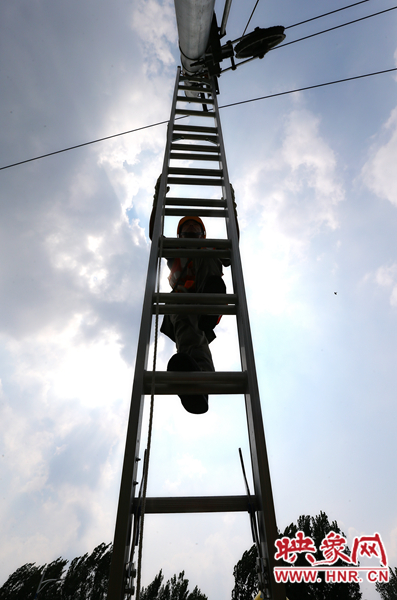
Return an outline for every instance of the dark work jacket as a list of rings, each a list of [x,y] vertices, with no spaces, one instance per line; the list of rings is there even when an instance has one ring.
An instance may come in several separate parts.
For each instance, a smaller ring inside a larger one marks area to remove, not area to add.
[[[192,259],[194,268],[195,278],[195,287],[189,291],[199,293],[204,291],[206,281],[208,277],[214,275],[219,276],[223,276],[222,264],[226,262],[225,266],[229,266],[229,261],[221,261],[220,259],[211,257],[206,258],[202,257]],[[176,342],[175,338],[174,329],[169,315],[164,315],[163,322],[160,329],[161,332],[169,337],[172,341]],[[211,328],[203,333],[205,333],[208,343],[210,343],[217,337]],[[175,259],[171,259],[167,261],[168,267],[172,270],[173,263]],[[179,293],[173,290],[171,293]],[[188,291],[181,293],[190,293]]]

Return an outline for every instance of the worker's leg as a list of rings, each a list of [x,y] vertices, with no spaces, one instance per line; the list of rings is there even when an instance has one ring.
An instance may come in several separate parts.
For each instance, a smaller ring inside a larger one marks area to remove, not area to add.
[[[218,259],[211,258],[209,259],[196,259],[195,263],[196,273],[196,290],[198,293],[217,294],[226,294],[226,286],[223,280],[222,273],[222,262]],[[208,332],[214,329],[220,320],[220,315],[200,315],[198,322],[199,328],[205,332]]]
[[[195,360],[202,371],[215,371],[214,367],[211,352],[209,348],[207,339],[203,331],[198,328],[198,315],[181,314],[179,315],[171,315],[171,320],[173,325],[177,349],[178,353],[185,353]]]
[[[198,319],[197,315],[171,315],[171,321],[174,328],[174,332],[177,348],[177,353],[170,360],[167,367],[167,371],[214,371],[211,353],[209,349],[207,340],[204,333],[198,327]],[[187,411],[194,414],[202,414],[208,412],[208,394],[198,393],[189,394],[184,393],[179,394],[182,404]]]

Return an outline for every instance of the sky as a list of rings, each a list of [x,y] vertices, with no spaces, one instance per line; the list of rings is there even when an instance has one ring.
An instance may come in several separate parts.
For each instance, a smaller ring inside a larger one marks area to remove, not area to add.
[[[350,547],[355,536],[381,533],[391,566],[397,566],[397,491],[393,466],[396,454],[397,312],[397,121],[396,72],[385,74],[220,109],[230,179],[235,189],[241,235],[240,242],[278,527],[282,530],[302,514],[317,515],[322,510],[345,531]],[[61,556],[70,560],[113,538],[135,357],[149,251],[148,224],[155,182],[161,172],[166,132],[163,124],[0,171],[0,297],[0,586],[17,567],[29,562],[41,565]],[[179,57],[175,15],[172,0],[69,0],[6,0],[0,6],[0,167],[93,140],[168,120]],[[249,457],[242,396],[212,396],[208,414],[198,417],[184,412],[177,397],[156,398],[148,496],[245,494],[237,448],[242,447],[247,466]],[[392,11],[286,46],[220,77],[219,106],[397,67],[396,11]],[[229,596],[233,586],[233,567],[252,542],[247,514],[152,516],[146,518],[142,584],[147,585],[162,567],[166,579],[181,571],[210,598]],[[292,25],[348,4],[321,0],[261,0],[248,28]],[[286,30],[287,42],[394,6],[390,0],[371,0],[356,7]],[[217,370],[239,370],[238,348],[233,317],[223,317],[211,349]],[[233,0],[225,39],[241,36],[254,4]],[[157,368],[163,371],[174,350],[172,342],[160,338]],[[364,600],[378,598],[373,585],[363,584]],[[215,236],[216,224],[207,221],[208,236]],[[215,9],[220,22],[224,4],[217,0]]]

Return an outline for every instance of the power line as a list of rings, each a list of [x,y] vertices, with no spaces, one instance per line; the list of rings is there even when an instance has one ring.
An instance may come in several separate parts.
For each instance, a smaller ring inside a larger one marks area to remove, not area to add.
[[[290,29],[297,26],[313,21],[318,19],[350,8],[364,3],[370,1],[368,0],[361,0],[358,2],[356,2],[347,6],[331,11],[303,21],[294,24],[287,27],[284,28],[286,29]]]
[[[61,153],[124,135],[168,123],[168,120],[163,121],[101,138],[48,153],[1,167],[0,171]],[[333,84],[352,80],[393,71],[394,69],[382,71],[359,76],[321,84],[295,90],[286,91],[281,93],[248,100],[223,106],[218,108],[223,108],[254,101],[297,92]],[[395,6],[354,20],[289,42],[276,46],[273,50],[319,35],[384,13],[388,12],[397,8],[397,6]],[[358,5],[366,2],[370,0],[360,0],[360,1],[341,8],[306,20],[284,28],[288,29],[335,13]],[[244,34],[260,0],[257,0],[243,34]]]
[[[396,6],[390,8],[359,18],[349,22],[341,24],[325,30],[312,34],[306,36],[293,41],[281,44],[271,49],[274,50],[287,46],[321,34],[349,25],[369,18],[388,12],[397,8]]]
[[[79,144],[59,150],[28,159],[12,164],[6,166],[0,167],[0,170],[2,170],[37,160],[68,151],[110,139],[131,133],[150,128],[163,124],[167,124],[169,121],[167,118],[167,120],[144,126],[135,129],[104,137],[87,142]]]
[[[253,10],[249,18],[245,28],[241,37],[243,37],[246,31],[254,13],[256,9],[259,2],[259,0],[257,0]]]
[[[325,30],[302,37],[292,41],[281,44],[271,48],[272,51],[299,42],[337,29],[378,15],[383,14],[392,10],[396,10],[397,6],[395,6],[390,8],[353,20],[349,22],[338,25]],[[285,28],[286,29],[291,28],[296,26],[328,15],[362,3],[370,0],[360,0],[360,2],[355,3],[345,7],[318,16]],[[254,60],[258,56],[254,56],[236,64],[239,66]],[[233,66],[223,69],[222,73],[233,69]]]
[[[221,106],[218,108],[221,109],[248,103],[257,101],[309,90],[349,81],[360,79],[373,76],[397,71],[397,67],[389,69],[361,75],[304,87],[268,95],[247,100],[240,101]],[[141,127],[116,134],[115,134],[72,146],[59,150],[38,156],[1,167],[0,170],[3,170],[31,162],[44,158],[72,150],[125,135],[164,124],[168,124],[169,119]],[[185,115],[177,118],[180,119],[185,118]]]
[[[351,77],[333,81],[300,88],[283,92],[281,92],[251,99],[228,104],[218,108],[225,108],[238,105],[281,96],[294,93],[322,87],[340,83],[359,79],[373,76],[391,72],[397,71],[397,67],[389,69],[372,73],[361,75]]]
[[[325,17],[359,5],[367,2],[371,0],[361,0],[355,3],[322,14],[305,20],[286,27],[285,26],[285,30],[290,29],[297,26],[308,23],[315,20]],[[253,10],[241,37],[243,37],[247,29],[250,22],[260,0],[257,0]]]

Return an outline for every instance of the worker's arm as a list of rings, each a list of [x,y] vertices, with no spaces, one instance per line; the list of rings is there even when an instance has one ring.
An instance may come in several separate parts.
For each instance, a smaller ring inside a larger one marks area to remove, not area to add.
[[[154,226],[155,216],[157,205],[161,179],[161,175],[160,175],[157,180],[155,187],[155,192],[153,198],[153,205],[149,223],[149,236],[152,241],[152,239]],[[168,193],[169,189],[170,189],[168,185],[167,188],[166,193]]]
[[[234,212],[236,219],[236,225],[237,229],[238,239],[240,238],[240,234],[238,221],[237,210],[237,205],[235,199],[235,193],[232,184],[230,184],[231,191],[233,204]]]
[[[231,191],[233,204],[234,214],[235,214],[237,231],[238,239],[240,238],[240,234],[238,221],[237,212],[237,205],[235,199],[235,193],[232,184],[230,184]],[[230,259],[221,259],[223,266],[228,267],[229,267],[231,263]]]

